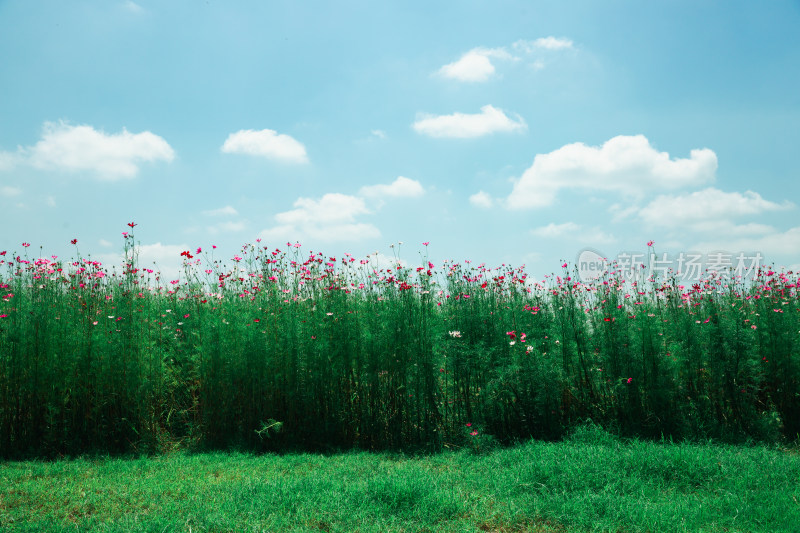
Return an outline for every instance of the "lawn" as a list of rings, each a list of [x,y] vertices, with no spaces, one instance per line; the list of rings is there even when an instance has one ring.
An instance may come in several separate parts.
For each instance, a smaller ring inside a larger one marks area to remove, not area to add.
[[[509,448],[496,448],[486,451],[454,450],[428,456],[356,451],[334,454],[179,453],[137,458],[102,457],[1,463],[0,468],[0,528],[4,531],[183,531],[202,532],[249,531],[554,531],[567,533],[595,531],[654,532],[796,532],[800,523],[800,453],[775,447],[624,441],[593,427],[578,429],[570,439],[555,443],[532,441]]]

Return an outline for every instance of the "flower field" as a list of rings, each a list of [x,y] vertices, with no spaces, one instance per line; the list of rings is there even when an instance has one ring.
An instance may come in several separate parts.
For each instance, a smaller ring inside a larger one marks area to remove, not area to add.
[[[532,281],[523,268],[429,261],[423,245],[419,265],[306,251],[296,244],[277,248],[248,243],[232,258],[222,261],[200,248],[183,251],[184,273],[179,280],[162,279],[157,271],[139,267],[132,223],[124,238],[125,263],[111,268],[82,256],[68,260],[29,257],[26,242],[21,253],[3,250],[0,263],[0,456],[53,456],[91,452],[156,452],[174,449],[323,450],[358,448],[418,450],[482,448],[529,439],[556,440],[589,419],[619,435],[684,440],[795,441],[800,433],[800,304],[797,273],[761,268],[749,281],[712,273],[688,285],[674,275],[632,281],[614,265],[589,284],[578,280],[568,263],[543,281]]]

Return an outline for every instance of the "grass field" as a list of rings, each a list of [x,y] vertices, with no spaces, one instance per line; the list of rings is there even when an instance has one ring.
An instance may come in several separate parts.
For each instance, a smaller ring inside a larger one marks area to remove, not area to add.
[[[762,446],[701,445],[622,441],[598,429],[588,426],[561,443],[532,442],[479,454],[464,450],[417,456],[389,453],[351,452],[331,455],[214,453],[191,455],[179,453],[147,458],[85,458],[47,462],[7,462],[0,465],[0,531],[242,532],[247,531],[411,531],[660,532],[797,532],[800,521],[800,453]]]

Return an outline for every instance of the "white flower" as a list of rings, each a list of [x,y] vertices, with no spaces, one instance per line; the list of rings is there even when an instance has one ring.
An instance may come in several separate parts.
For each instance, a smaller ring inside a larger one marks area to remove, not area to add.
[[[516,341],[510,341],[509,344],[511,346],[515,345],[516,343]]]
[[[452,331],[449,331],[449,335],[454,338],[461,338],[461,332],[456,330]]]

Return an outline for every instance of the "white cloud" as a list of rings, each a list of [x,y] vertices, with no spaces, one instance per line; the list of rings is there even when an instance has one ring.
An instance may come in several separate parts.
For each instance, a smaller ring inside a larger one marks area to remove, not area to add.
[[[14,153],[0,151],[0,172],[3,171],[10,170],[15,167],[18,163],[20,158],[18,154],[12,154]]]
[[[371,135],[377,138],[382,140],[387,138],[385,131],[378,129],[375,129],[371,130]]]
[[[210,210],[206,210],[202,212],[203,215],[215,217],[218,216],[234,216],[238,215],[238,210],[229,205],[223,207],[215,209]]]
[[[541,48],[551,50],[560,50],[573,48],[573,41],[565,38],[556,38],[552,36],[550,36],[543,38],[539,38],[532,42],[535,48]]]
[[[50,207],[56,207],[56,201],[54,196],[47,196],[45,200],[46,205]]]
[[[127,0],[123,3],[123,7],[127,10],[132,13],[139,14],[145,10],[141,6],[131,0]]]
[[[569,144],[549,153],[536,155],[534,162],[516,182],[507,201],[509,207],[519,209],[547,206],[553,203],[559,190],[565,188],[579,189],[583,191],[615,191],[627,196],[640,196],[645,190],[660,189],[674,189],[689,186],[701,185],[714,180],[717,167],[717,158],[715,153],[708,148],[691,150],[689,159],[670,159],[669,153],[656,151],[643,135],[630,136],[617,136],[607,141],[600,147],[587,146],[582,143]]]
[[[518,116],[516,121],[509,118],[502,110],[486,104],[478,114],[471,114],[455,113],[450,115],[430,116],[424,116],[412,124],[414,130],[421,134],[439,138],[445,137],[460,138],[474,138],[498,132],[509,132],[526,130],[527,126],[522,118]]]
[[[551,238],[561,237],[567,234],[579,232],[580,226],[572,222],[566,222],[568,223],[559,224],[551,223],[546,226],[544,226],[531,230],[531,233],[537,236]]]
[[[173,245],[168,245],[158,242],[153,244],[143,244],[137,245],[137,262],[140,269],[151,269],[161,274],[160,279],[161,284],[168,284],[170,280],[182,278],[182,263],[183,259],[180,255],[182,251],[189,250],[189,246],[185,244]],[[93,257],[110,269],[113,266],[119,267],[125,262],[122,253],[101,253]],[[110,247],[113,245],[106,240],[100,239],[100,244],[105,247]]]
[[[360,195],[368,197],[417,197],[424,194],[424,189],[419,181],[400,176],[390,184],[381,184],[362,187],[359,191]]]
[[[360,223],[356,221],[357,216],[371,214],[362,198],[338,193],[328,193],[318,200],[300,197],[294,204],[295,209],[277,214],[274,218],[278,225],[263,231],[260,236],[266,240],[301,241],[307,238],[329,241],[354,241],[378,237],[381,233],[373,224]]]
[[[22,193],[22,189],[17,187],[9,186],[2,186],[0,189],[0,196],[9,197],[17,196]]]
[[[486,209],[492,207],[494,201],[491,196],[487,193],[482,190],[474,194],[469,197],[469,202],[473,205],[477,207]]]
[[[445,65],[439,69],[438,74],[444,77],[460,81],[471,82],[480,82],[487,81],[495,72],[495,68],[490,59],[492,57],[500,59],[513,59],[513,56],[501,48],[492,49],[480,48],[475,48],[464,54],[464,55],[456,61]]]
[[[545,226],[535,228],[530,232],[534,235],[545,238],[558,239],[565,239],[577,241],[588,242],[595,244],[604,244],[613,242],[616,240],[611,234],[607,233],[596,227],[585,229],[580,225],[573,222],[567,222],[560,224],[551,223]]]
[[[726,251],[730,253],[749,252],[760,252],[763,256],[765,261],[770,262],[777,258],[796,258],[800,253],[800,226],[791,228],[783,232],[775,231],[773,227],[761,235],[745,235],[736,230],[742,226],[735,226],[730,228],[728,234],[708,236],[703,240],[692,245],[690,249],[702,252]],[[770,228],[766,225],[763,229]]]
[[[791,208],[792,204],[788,202],[780,204],[766,200],[757,193],[752,191],[727,193],[715,188],[706,189],[682,195],[660,195],[638,211],[638,215],[650,225],[670,227],[681,226],[690,226],[696,229],[704,225],[711,229],[717,229],[717,223],[730,224],[729,220],[732,218]]]
[[[289,135],[279,134],[275,130],[265,129],[260,131],[252,130],[243,130],[230,134],[221,148],[222,152],[242,154],[264,157],[270,159],[293,163],[308,163],[309,161],[304,145]]]
[[[183,251],[191,249],[188,245],[184,244],[174,245],[166,245],[158,242],[153,244],[144,244],[138,247],[138,261],[140,268],[151,268],[161,273],[163,282],[173,279],[179,279],[181,276],[183,259],[180,255]]]
[[[206,228],[208,233],[212,235],[217,235],[221,233],[225,233],[238,232],[244,231],[247,227],[246,223],[242,221],[225,221],[212,226],[209,226]]]
[[[140,163],[161,160],[169,162],[175,158],[174,151],[164,139],[148,131],[133,134],[124,129],[121,133],[107,134],[88,125],[72,126],[63,122],[57,123],[45,122],[42,138],[34,147],[20,149],[20,154],[35,168],[50,170],[61,170],[73,172],[86,171],[95,172],[100,179],[114,180],[122,178],[131,178],[137,175]]]

